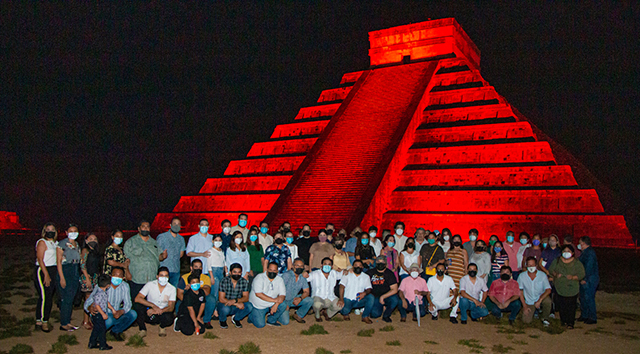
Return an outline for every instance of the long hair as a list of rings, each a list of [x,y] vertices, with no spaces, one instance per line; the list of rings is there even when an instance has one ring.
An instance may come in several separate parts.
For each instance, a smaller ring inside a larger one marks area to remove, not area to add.
[[[47,222],[43,227],[41,233],[41,237],[44,238],[46,232],[46,228],[50,226],[54,226],[53,227],[55,231],[55,238],[56,240],[58,236],[58,232],[56,226],[51,222]]]
[[[233,233],[229,248],[235,252],[238,247],[242,252],[246,251],[246,246],[244,240],[243,234],[241,231],[237,231]],[[240,235],[243,239],[243,241],[238,246],[235,242],[235,239],[237,235]]]
[[[507,256],[507,254],[501,241],[496,241],[491,249],[491,259],[492,263],[494,263],[497,255],[495,251],[495,248],[496,244],[500,243],[500,247],[502,248],[501,252],[498,254],[501,256]]]
[[[250,237],[251,235],[248,236],[246,243],[246,249],[247,249],[251,246],[255,247],[256,250],[261,250],[261,245],[259,242],[259,238],[256,239],[256,241],[251,241]],[[263,252],[266,250],[262,250]],[[235,243],[234,241],[233,243]],[[244,242],[243,243],[244,245]]]

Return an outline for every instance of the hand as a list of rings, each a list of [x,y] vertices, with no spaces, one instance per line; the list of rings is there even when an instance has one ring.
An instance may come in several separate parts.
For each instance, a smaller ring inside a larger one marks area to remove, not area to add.
[[[44,283],[45,287],[49,287],[51,282],[51,279],[47,272],[43,273],[45,274]]]
[[[506,307],[507,306],[503,303],[498,303],[496,306],[500,309],[505,309]]]
[[[478,302],[477,306],[481,308],[485,308],[486,307],[485,303],[478,301]]]
[[[239,309],[241,310],[244,309],[245,305],[244,307],[244,303],[235,303],[234,305]]]
[[[416,295],[420,295],[420,291],[416,289],[415,291],[414,289],[414,294]]]
[[[556,277],[557,278],[563,277],[562,276],[562,274],[558,273]]]
[[[343,270],[343,275],[348,275],[349,274],[349,270],[345,270],[347,269]]]
[[[365,294],[364,296],[364,293],[357,293],[356,297],[356,301],[359,301],[364,298]]]
[[[194,328],[199,329],[200,327],[197,320],[195,320],[193,321],[194,327]]]
[[[130,259],[126,259],[124,263],[124,266],[128,268],[130,264]]]
[[[304,271],[302,275],[304,278],[308,278],[309,277],[309,273],[306,271],[305,272]]]
[[[540,299],[539,301],[538,301],[534,304],[536,309],[540,309],[541,303]]]
[[[525,306],[524,309],[524,313],[527,314],[532,311],[531,310],[528,306]]]
[[[168,257],[168,250],[165,249],[162,254],[165,259]]]
[[[146,314],[147,312],[147,316],[151,317],[154,313],[154,310],[152,308],[148,308],[150,309],[147,309]]]
[[[105,312],[103,315],[102,313],[102,317],[105,321],[106,320],[108,319],[108,316]]]
[[[270,314],[272,315],[276,313],[277,309],[279,304],[277,303],[273,305],[270,309]]]
[[[204,251],[204,257],[208,258],[211,257],[211,253],[210,251],[206,251],[205,253]]]
[[[343,308],[344,306],[344,301],[342,300],[338,300],[337,305],[339,308]]]
[[[450,305],[452,307],[454,307],[456,305],[456,301],[455,297],[451,300]]]
[[[119,310],[113,313],[113,315],[115,319],[119,319],[124,313],[124,310],[120,309],[122,310]]]
[[[60,283],[61,288],[65,289],[66,287],[66,280],[65,278],[61,278],[59,283]]]
[[[226,304],[224,305],[229,307],[234,305],[234,300],[229,300],[225,303]]]
[[[159,315],[162,314],[163,310],[156,305],[153,305],[152,310],[154,311],[152,312]]]
[[[296,297],[295,299],[294,297],[293,304],[294,306],[298,306],[299,302],[300,303],[302,299],[301,297]]]
[[[435,306],[433,304],[429,304],[429,308],[428,306],[430,312],[436,311],[435,310]]]
[[[583,279],[580,283],[580,284],[585,285],[587,282],[584,280]]]
[[[93,305],[90,305],[88,309],[91,314],[94,315],[98,313],[97,309],[96,308],[95,304],[91,304]]]
[[[384,305],[384,300],[381,296],[379,299],[379,303],[383,305]]]
[[[84,282],[86,287],[88,288],[92,288],[92,284],[90,280],[89,279],[85,279]]]
[[[402,303],[402,307],[406,309],[407,307],[408,309],[408,303],[405,298],[404,300],[403,298]]]

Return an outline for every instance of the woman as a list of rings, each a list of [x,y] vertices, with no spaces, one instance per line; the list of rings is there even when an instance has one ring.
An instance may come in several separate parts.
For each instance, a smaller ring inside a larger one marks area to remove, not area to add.
[[[468,262],[468,255],[466,251],[463,247],[462,240],[460,235],[457,234],[452,237],[452,245],[451,249],[447,252],[446,257],[446,261],[448,264],[448,275],[452,277],[457,288],[459,289],[459,281],[466,273],[467,266]]]
[[[436,234],[434,232],[430,232],[427,238],[427,243],[422,246],[420,250],[421,263],[423,267],[424,271],[423,277],[426,281],[432,276],[436,275],[436,268],[438,264],[445,264],[445,254],[442,249],[436,244],[437,238]]]
[[[60,301],[60,330],[70,332],[79,328],[70,323],[73,309],[73,303],[79,287],[80,272],[79,267],[81,257],[77,241],[78,233],[78,229],[76,225],[70,224],[66,232],[68,237],[58,242],[57,247],[57,267],[59,280],[58,289]]]
[[[542,251],[539,260],[539,268],[549,276],[551,275],[548,270],[550,267],[552,262],[556,259],[561,256],[561,251],[559,247],[560,242],[558,236],[554,234],[550,234],[548,242],[548,247]]]
[[[395,243],[395,237],[392,235],[387,235],[383,241],[383,247],[380,255],[385,256],[387,261],[387,269],[391,270],[395,275],[398,281],[398,252],[394,249]]]
[[[412,237],[406,241],[404,249],[398,256],[399,272],[399,278],[401,282],[402,280],[410,275],[410,266],[414,263],[418,264],[419,267],[421,267],[421,259],[418,253],[415,248],[415,241]]]
[[[97,236],[91,232],[85,235],[84,245],[81,252],[81,257],[80,268],[81,272],[80,279],[80,289],[84,296],[85,301],[88,299],[94,288],[97,282],[100,271],[101,257],[99,253],[99,246]],[[93,327],[88,314],[85,310],[83,325],[86,329],[91,330]]]
[[[541,244],[541,238],[540,234],[535,234],[532,238],[532,245],[526,249],[523,254],[523,260],[521,268],[523,269],[526,268],[526,259],[529,257],[535,257],[537,262],[539,263],[541,258],[542,249]]]
[[[508,256],[505,250],[501,241],[496,241],[491,248],[491,272],[489,281],[489,285],[495,280],[501,277],[500,270],[502,266],[509,266],[509,261]]]
[[[335,253],[334,247],[327,240],[327,235],[325,230],[321,229],[318,234],[318,241],[311,246],[309,250],[310,256],[309,261],[309,265],[312,271],[316,269],[320,269],[322,266],[322,259],[327,257],[331,258]]]
[[[50,332],[53,328],[48,322],[51,312],[53,297],[56,288],[57,280],[57,231],[53,223],[48,223],[44,225],[41,233],[41,237],[36,244],[36,254],[37,258],[35,264],[36,266],[34,280],[35,288],[38,295],[38,300],[36,310],[36,322],[35,326],[36,330],[40,329],[44,332]]]
[[[289,231],[288,230],[285,234],[285,244],[289,249],[291,254],[291,258],[292,264],[298,257],[298,246],[294,244],[294,237],[293,232]]]
[[[259,274],[263,272],[264,254],[264,250],[259,242],[259,238],[256,232],[252,231],[251,230],[247,244],[247,251],[249,252],[250,266],[250,272],[249,276],[251,280]]]
[[[214,317],[218,316],[217,310],[218,294],[219,286],[221,281],[224,277],[225,258],[225,254],[222,248],[223,242],[222,235],[217,234],[213,236],[213,246],[208,251],[209,256],[207,257],[206,262],[203,266],[204,271],[208,272],[211,282],[211,293],[216,307],[214,311]]]
[[[451,247],[451,243],[450,240],[451,236],[451,232],[448,228],[444,228],[438,238],[438,245],[441,247],[445,254],[448,252]]]
[[[250,270],[250,257],[245,245],[242,232],[238,230],[233,233],[232,238],[229,247],[226,251],[225,258],[225,274],[229,273],[230,266],[235,263],[241,264],[242,268],[242,277],[247,280],[249,280]]]
[[[375,257],[375,252],[373,248],[369,243],[370,234],[364,232],[360,232],[357,237],[357,245],[354,253],[355,255],[355,259],[360,260],[364,263],[365,271],[374,268]]]
[[[123,233],[119,230],[114,230],[111,235],[112,243],[105,249],[105,257],[104,261],[103,270],[105,274],[111,275],[111,270],[115,267],[119,267],[124,269],[125,273],[125,277],[127,280],[131,280],[131,275],[129,269],[130,260],[125,257],[124,252],[122,248],[123,240]]]
[[[345,239],[340,233],[334,238],[333,246],[334,244],[335,252],[332,257],[333,265],[333,269],[339,272],[346,270],[351,269],[351,263],[348,255],[344,250]]]
[[[469,259],[469,263],[475,263],[477,266],[477,277],[481,278],[486,284],[488,281],[489,275],[491,271],[491,255],[486,252],[486,245],[485,241],[477,239],[474,252]]]
[[[555,302],[556,309],[559,311],[562,324],[567,326],[568,329],[573,329],[575,322],[575,315],[577,304],[577,298],[579,291],[579,283],[585,276],[585,270],[583,264],[574,257],[575,251],[572,245],[563,245],[561,248],[562,256],[553,261],[549,269],[553,277],[556,291]]]

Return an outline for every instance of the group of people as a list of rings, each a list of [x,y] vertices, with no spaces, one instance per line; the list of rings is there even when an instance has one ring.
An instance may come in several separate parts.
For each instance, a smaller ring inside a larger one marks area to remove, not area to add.
[[[595,293],[599,282],[597,259],[588,236],[581,237],[576,248],[570,235],[564,236],[562,244],[556,234],[545,237],[520,233],[517,242],[512,231],[507,232],[504,241],[492,234],[487,242],[478,238],[478,230],[470,230],[466,242],[446,228],[441,231],[418,228],[413,237],[405,236],[405,223],[397,222],[392,230],[379,231],[374,225],[366,232],[357,227],[347,236],[346,230],[337,230],[330,222],[312,238],[310,225],[304,225],[295,236],[289,223],[285,223],[271,236],[266,222],[248,228],[248,215],[240,214],[234,227],[228,219],[221,223],[222,233],[211,235],[208,220],[200,220],[198,233],[183,239],[180,218],[172,218],[168,231],[152,239],[149,221],[140,221],[137,234],[125,241],[121,231],[115,230],[102,256],[96,234],[86,233],[82,245],[78,241],[78,226],[70,225],[61,241],[54,224],[46,224],[36,245],[37,252],[35,283],[39,298],[36,310],[36,326],[46,333],[53,329],[49,321],[54,290],[59,292],[60,329],[68,332],[79,328],[70,322],[74,299],[79,290],[84,294],[84,327],[92,330],[89,347],[107,351],[106,334],[109,329],[117,341],[122,339],[122,333],[135,323],[142,337],[146,336],[146,324],[160,325],[159,336],[166,336],[166,327],[187,335],[204,333],[217,320],[221,329],[228,329],[228,319],[238,329],[245,318],[256,327],[288,325],[291,318],[302,324],[312,308],[316,322],[327,321],[339,313],[348,322],[352,311],[366,324],[379,317],[391,323],[391,315],[397,308],[402,323],[410,312],[414,321],[428,313],[437,321],[441,310],[449,310],[449,321],[455,324],[482,319],[490,313],[497,318],[508,312],[511,325],[522,310],[522,321],[529,324],[536,316],[546,326],[557,311],[564,326],[573,329],[579,296],[581,315],[579,319],[587,324],[596,323]],[[181,275],[180,263],[183,256],[190,257],[190,272]]]

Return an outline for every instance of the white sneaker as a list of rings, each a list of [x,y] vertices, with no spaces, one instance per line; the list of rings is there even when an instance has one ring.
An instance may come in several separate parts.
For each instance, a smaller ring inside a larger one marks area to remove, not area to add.
[[[354,314],[358,316],[361,315],[362,311],[361,309],[355,309],[354,312]]]
[[[549,321],[545,320],[542,321],[544,327],[549,327],[550,323]]]
[[[555,314],[553,313],[552,312],[549,316],[549,318],[555,319]]]

